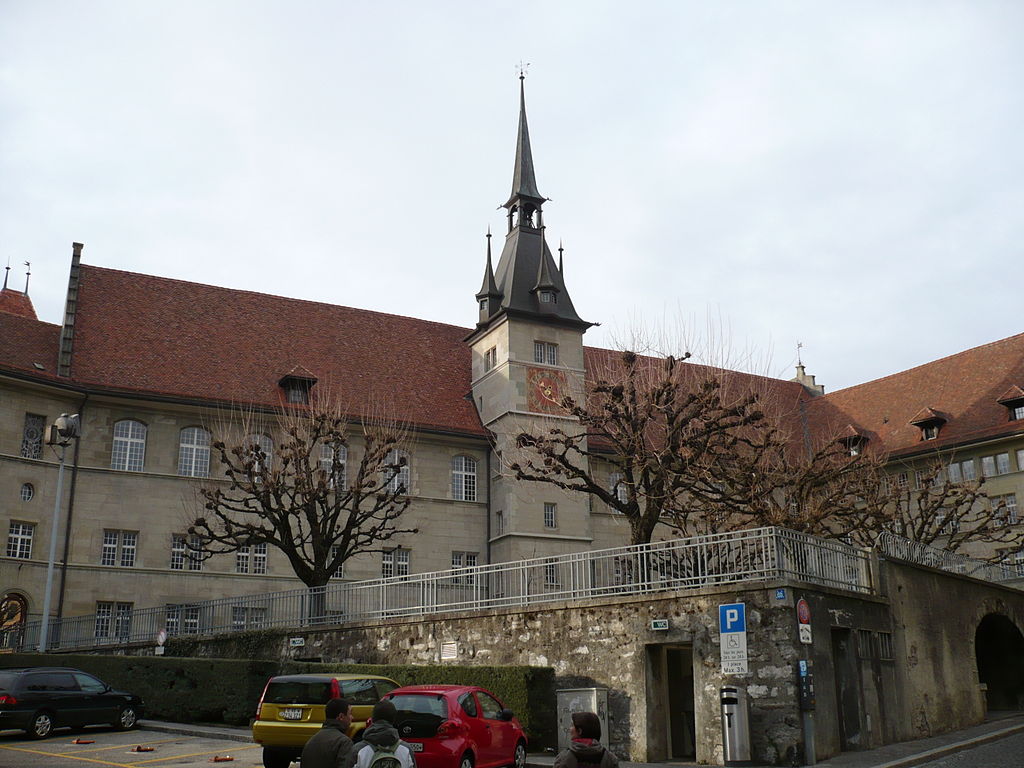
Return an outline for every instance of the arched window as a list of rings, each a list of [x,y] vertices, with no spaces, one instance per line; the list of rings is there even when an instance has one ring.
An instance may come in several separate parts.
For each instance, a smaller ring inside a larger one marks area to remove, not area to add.
[[[397,464],[404,457],[405,463],[393,477],[390,476],[392,470],[385,470],[384,474],[386,478],[390,477],[387,483],[387,491],[394,493],[401,492],[408,495],[410,491],[410,466],[409,453],[397,449],[393,449],[388,453],[385,463],[389,465]]]
[[[477,501],[477,465],[476,460],[468,456],[459,455],[452,458],[451,480],[452,498],[456,500],[471,501]]]
[[[27,615],[28,604],[26,598],[16,593],[7,593],[0,602],[0,648],[7,649],[18,649],[21,644],[22,634]]]
[[[329,479],[330,487],[344,490],[347,486],[347,446],[340,443],[324,443],[321,447],[321,453],[319,461],[320,469],[326,473]]]
[[[609,491],[617,498],[620,503],[625,503],[629,500],[626,486],[624,482],[623,474],[619,472],[612,472],[609,476]]]
[[[111,468],[117,470],[139,472],[143,471],[145,454],[145,445],[147,430],[145,425],[138,421],[127,419],[114,423],[113,442],[111,461]]]
[[[210,452],[210,433],[201,427],[191,427],[181,430],[179,441],[178,472],[179,476],[194,477],[205,477],[209,476]]]
[[[249,434],[246,439],[247,446],[257,447],[262,451],[265,456],[265,467],[270,468],[273,464],[273,454],[274,448],[273,441],[268,436],[260,434]],[[264,468],[262,461],[256,465],[256,471],[260,471]]]

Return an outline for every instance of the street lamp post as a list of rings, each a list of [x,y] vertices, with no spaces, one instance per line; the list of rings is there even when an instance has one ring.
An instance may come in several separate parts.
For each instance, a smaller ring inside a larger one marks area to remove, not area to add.
[[[59,468],[52,522],[46,582],[42,612],[42,617],[38,650],[44,653],[47,649],[47,639],[51,605],[51,595],[63,490],[63,478],[65,463],[66,449],[70,442],[80,436],[80,419],[78,415],[69,415],[65,413],[58,417],[50,428],[47,443],[59,447]]]

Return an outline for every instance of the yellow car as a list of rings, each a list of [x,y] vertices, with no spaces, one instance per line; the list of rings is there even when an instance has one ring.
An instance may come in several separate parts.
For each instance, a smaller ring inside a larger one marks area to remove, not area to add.
[[[288,768],[289,764],[300,756],[303,746],[322,727],[325,717],[325,703],[333,698],[343,698],[350,704],[353,718],[347,734],[354,741],[358,741],[375,704],[389,692],[399,687],[398,683],[385,677],[361,674],[326,673],[314,674],[282,675],[270,678],[263,692],[252,728],[253,738],[256,743],[263,745],[263,761],[265,768]]]

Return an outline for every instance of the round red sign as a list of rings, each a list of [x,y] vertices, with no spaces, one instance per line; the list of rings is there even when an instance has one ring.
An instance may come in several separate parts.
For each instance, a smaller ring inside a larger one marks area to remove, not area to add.
[[[810,624],[811,616],[809,605],[805,599],[801,598],[797,604],[797,613],[799,624]]]

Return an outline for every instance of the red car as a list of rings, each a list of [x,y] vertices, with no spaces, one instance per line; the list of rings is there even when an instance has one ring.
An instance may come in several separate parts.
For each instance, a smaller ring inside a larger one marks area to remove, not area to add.
[[[414,751],[417,768],[498,768],[504,766],[525,767],[527,736],[517,718],[492,694],[478,686],[424,685],[400,687],[384,697],[392,701],[397,709],[396,725],[400,738]]]

